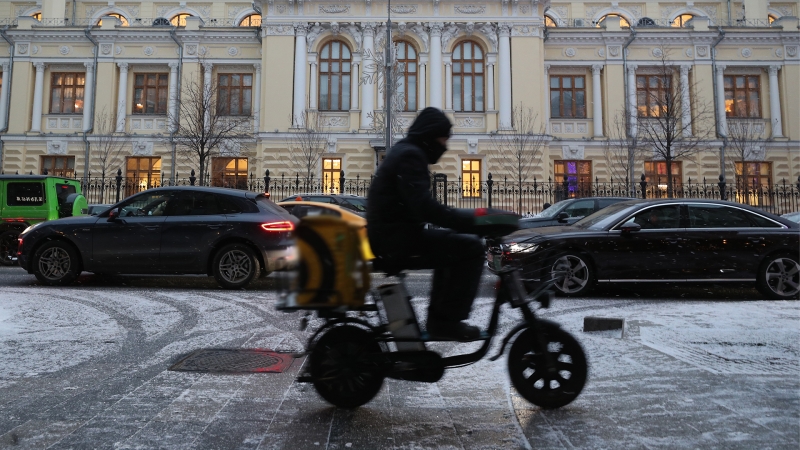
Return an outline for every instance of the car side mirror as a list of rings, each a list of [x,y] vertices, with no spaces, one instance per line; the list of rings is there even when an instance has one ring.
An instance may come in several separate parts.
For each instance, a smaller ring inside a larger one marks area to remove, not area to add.
[[[119,209],[117,208],[112,208],[108,213],[107,221],[109,222],[113,222],[117,220],[119,216]]]
[[[635,222],[630,222],[621,226],[620,229],[623,234],[627,234],[633,232],[637,232],[641,231],[641,225]]]
[[[558,214],[556,218],[559,223],[566,223],[569,216],[566,212],[562,212]]]

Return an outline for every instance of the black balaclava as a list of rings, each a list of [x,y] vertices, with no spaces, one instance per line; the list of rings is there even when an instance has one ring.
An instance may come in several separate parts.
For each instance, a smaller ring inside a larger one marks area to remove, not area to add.
[[[413,143],[417,145],[425,151],[429,164],[435,164],[447,149],[446,146],[440,144],[436,139],[442,137],[451,137],[452,124],[445,114],[439,109],[432,107],[427,107],[420,112],[408,130],[407,138]]]

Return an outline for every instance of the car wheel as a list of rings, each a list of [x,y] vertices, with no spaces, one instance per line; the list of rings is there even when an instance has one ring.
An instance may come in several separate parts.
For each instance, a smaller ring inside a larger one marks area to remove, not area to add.
[[[223,288],[230,289],[237,289],[245,287],[248,284],[260,273],[260,265],[258,260],[254,253],[248,246],[241,244],[230,244],[220,249],[216,254],[213,261],[213,274],[217,281]]]
[[[798,299],[800,292],[800,265],[796,256],[784,255],[772,255],[767,258],[761,263],[757,277],[757,287],[760,292],[771,299],[783,300]]]
[[[16,264],[16,255],[19,232],[15,230],[9,230],[0,234],[0,265],[9,266]]]
[[[594,282],[594,275],[593,270],[586,256],[578,254],[565,254],[556,260],[551,269],[551,275],[556,280],[554,286],[558,293],[568,296],[578,296],[586,294],[592,289]]]
[[[41,283],[51,286],[62,286],[70,284],[78,277],[80,273],[78,253],[73,246],[68,243],[61,241],[49,241],[36,250],[32,259],[32,269],[35,276]]]

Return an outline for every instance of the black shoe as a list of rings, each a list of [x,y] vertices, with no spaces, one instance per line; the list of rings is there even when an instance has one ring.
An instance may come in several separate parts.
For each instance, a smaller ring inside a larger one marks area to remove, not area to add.
[[[429,321],[426,326],[427,331],[433,340],[452,340],[464,342],[477,340],[481,338],[481,330],[477,327],[465,324],[466,323],[455,321]]]

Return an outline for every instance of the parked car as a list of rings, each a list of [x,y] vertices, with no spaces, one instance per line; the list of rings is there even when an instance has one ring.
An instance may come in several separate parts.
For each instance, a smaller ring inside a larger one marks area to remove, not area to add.
[[[373,260],[375,257],[370,248],[366,230],[366,219],[360,215],[353,212],[338,205],[327,203],[300,201],[285,201],[277,204],[299,219],[309,216],[326,215],[338,217],[358,227],[361,244],[362,253],[365,260]]]
[[[88,214],[91,215],[98,215],[103,212],[110,208],[113,205],[107,204],[91,204],[89,205],[88,206]]]
[[[785,218],[794,222],[800,223],[800,211],[784,214],[781,217]]]
[[[301,193],[281,200],[279,203],[290,201],[309,201],[313,202],[334,204],[354,212],[362,216],[366,215],[367,201],[365,197],[358,196],[351,194],[334,194],[312,193]]]
[[[631,200],[631,197],[589,197],[587,198],[573,198],[560,201],[548,207],[538,214],[533,217],[524,218],[520,220],[520,228],[524,229],[541,227],[573,224],[582,218],[610,205],[618,202]]]
[[[296,260],[296,251],[291,232],[298,220],[261,194],[232,189],[188,186],[150,189],[130,197],[96,216],[75,217],[45,222],[28,228],[20,236],[18,255],[20,265],[45,285],[66,285],[75,280],[82,271],[106,274],[212,274],[221,286],[232,289],[247,286],[257,275],[287,268]]]
[[[80,181],[51,176],[29,175],[0,175],[0,265],[12,265],[16,263],[17,242],[19,234],[28,226],[45,221],[87,213],[87,201],[81,193]]]
[[[487,254],[490,268],[495,271],[507,265],[522,266],[524,277],[531,279],[557,277],[556,289],[562,294],[575,296],[587,294],[596,283],[653,282],[754,282],[762,293],[772,299],[796,299],[800,290],[800,224],[749,206],[729,202],[694,199],[634,200],[617,203],[584,218],[571,226],[549,227],[518,231],[505,237],[501,244],[491,246]]]

